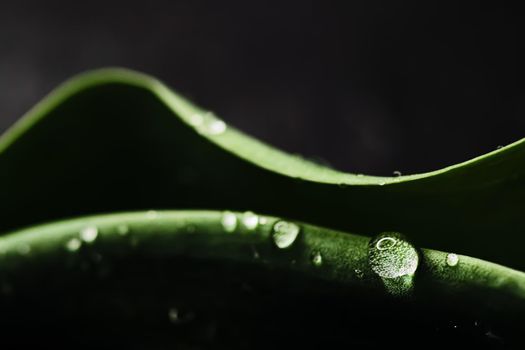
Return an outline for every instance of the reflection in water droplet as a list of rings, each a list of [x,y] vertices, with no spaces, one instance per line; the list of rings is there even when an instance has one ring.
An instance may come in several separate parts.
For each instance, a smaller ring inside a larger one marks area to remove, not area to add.
[[[75,252],[76,251],[81,247],[82,243],[78,238],[72,238],[66,242],[66,249],[71,252]]]
[[[453,267],[457,265],[459,261],[459,257],[455,254],[451,253],[446,255],[446,264],[449,266]]]
[[[272,236],[274,242],[277,247],[283,249],[290,247],[294,243],[300,232],[299,226],[293,223],[285,221],[278,221],[274,226]]]
[[[258,220],[259,220],[258,216],[254,213],[250,211],[248,211],[243,214],[243,216],[242,221],[244,226],[248,229],[252,230],[256,228],[258,224]]]
[[[22,255],[27,255],[29,254],[31,250],[31,246],[30,245],[25,243],[22,243],[18,245],[17,248],[18,253]]]
[[[126,236],[129,232],[129,227],[127,225],[123,224],[122,224],[118,226],[117,227],[117,233],[122,236]]]
[[[90,226],[83,228],[80,232],[80,237],[83,241],[87,243],[91,243],[95,241],[98,235],[98,230],[96,226]]]
[[[224,230],[227,232],[234,232],[237,226],[237,217],[234,213],[229,211],[225,211],[222,216],[221,222]]]
[[[312,256],[312,263],[316,266],[321,266],[323,264],[323,260],[322,256],[320,252],[315,252]]]

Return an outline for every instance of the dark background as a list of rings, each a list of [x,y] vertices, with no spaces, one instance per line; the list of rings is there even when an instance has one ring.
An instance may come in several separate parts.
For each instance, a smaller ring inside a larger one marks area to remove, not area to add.
[[[342,170],[387,175],[398,169],[405,174],[432,170],[477,156],[525,136],[525,91],[522,83],[523,13],[503,2],[493,2],[489,5],[435,1],[347,1],[338,3],[329,1],[301,2],[176,0],[159,2],[73,1],[26,1],[0,2],[0,131],[4,130],[60,82],[81,71],[103,66],[124,66],[155,75],[195,102],[214,111],[229,123],[286,151],[325,161]]]

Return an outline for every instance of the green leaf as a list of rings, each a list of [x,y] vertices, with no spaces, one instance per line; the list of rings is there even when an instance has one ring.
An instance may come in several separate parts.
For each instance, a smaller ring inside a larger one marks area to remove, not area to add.
[[[108,282],[101,293],[87,288],[88,279],[73,272],[89,257],[76,253],[76,249],[115,261],[118,273],[103,273],[131,288],[138,288],[128,265],[138,269],[139,287],[164,285],[146,273],[149,266],[165,278],[168,265],[184,275],[185,301],[192,292],[190,274],[197,273],[205,286],[224,298],[233,289],[216,282],[232,283],[232,276],[256,276],[252,282],[279,294],[284,293],[277,283],[288,280],[294,298],[308,294],[333,298],[344,308],[345,300],[359,300],[365,304],[385,301],[391,309],[407,298],[412,305],[428,305],[467,317],[488,319],[507,329],[523,329],[525,285],[523,252],[525,225],[523,217],[525,189],[525,147],[522,141],[458,165],[423,174],[394,177],[377,177],[343,173],[274,149],[224,123],[211,112],[195,106],[154,78],[118,68],[85,73],[60,87],[25,116],[0,139],[0,209],[3,214],[0,229],[6,235],[0,239],[0,276],[4,276],[5,290],[41,308],[33,293],[39,284],[51,283],[42,293],[55,302],[53,291],[82,286],[83,293],[76,290],[71,295],[87,295],[86,288],[100,301],[111,292],[125,299],[128,292]],[[254,211],[269,222],[254,229],[223,226],[221,210]],[[169,298],[162,296],[157,303],[151,290],[139,295],[129,290],[130,300],[112,300],[109,305],[137,303],[136,315],[154,305],[165,311]],[[143,213],[90,216],[96,214],[153,209],[193,209],[209,211],[160,212],[154,221]],[[273,240],[275,217],[285,218]],[[90,222],[97,228],[88,227],[83,242],[80,228]],[[172,262],[184,258],[188,272]],[[132,235],[118,234],[127,224]],[[246,305],[233,298],[228,305]],[[367,317],[363,307],[359,312],[364,321]],[[217,277],[209,265],[217,266]],[[206,303],[202,294],[196,300]],[[254,259],[254,248],[260,258]],[[177,310],[169,318],[177,318]]]
[[[400,276],[385,275],[376,269],[378,260],[390,257],[373,257],[375,245],[369,245],[369,238],[301,223],[295,223],[253,213],[202,211],[150,211],[87,217],[39,226],[8,234],[0,239],[0,262],[4,291],[8,291],[2,306],[3,316],[8,315],[11,322],[27,322],[27,314],[45,314],[46,322],[59,323],[72,317],[67,306],[85,304],[88,296],[97,301],[88,303],[89,310],[77,306],[72,308],[77,317],[87,318],[101,324],[120,322],[129,328],[129,318],[147,329],[159,326],[140,317],[158,317],[165,322],[190,322],[198,314],[201,319],[221,318],[215,313],[228,312],[237,307],[270,304],[282,299],[308,307],[297,300],[313,294],[326,300],[334,298],[342,309],[353,304],[353,317],[367,313],[379,304],[390,309],[398,303],[407,317],[421,317],[420,324],[411,326],[413,332],[433,332],[433,325],[456,315],[490,321],[492,327],[516,330],[524,326],[525,274],[501,266],[464,256],[457,256],[451,261],[449,254],[428,249],[418,250],[413,271],[401,271],[404,266],[391,265],[386,268],[400,268]],[[367,334],[383,327],[382,332],[401,332],[406,325],[383,324],[375,320]],[[237,310],[237,323],[254,317],[249,312]],[[52,314],[40,305],[43,298],[54,306]],[[258,289],[254,298],[242,299],[247,289]],[[405,299],[420,306],[417,312],[404,305]],[[284,245],[280,233],[293,233],[288,243]],[[56,301],[57,296],[69,295],[66,304]],[[428,306],[446,308],[445,316],[439,313]],[[225,293],[238,296],[241,300],[225,298]],[[275,297],[263,297],[267,290],[274,292]],[[356,300],[366,306],[364,310],[354,305]],[[226,311],[217,306],[226,300]],[[230,328],[235,320],[223,320]],[[361,336],[355,335],[348,340],[357,341]],[[204,284],[210,295],[199,289]],[[107,314],[105,322],[97,313]],[[189,310],[184,317],[180,310]],[[322,320],[328,325],[334,321]],[[401,261],[402,265],[414,262]],[[278,315],[281,310],[271,310]],[[192,339],[198,343],[203,339]]]

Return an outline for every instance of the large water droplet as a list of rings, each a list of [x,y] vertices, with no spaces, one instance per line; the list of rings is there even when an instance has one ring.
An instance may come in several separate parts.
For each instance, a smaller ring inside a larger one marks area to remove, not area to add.
[[[97,239],[98,233],[98,228],[95,226],[87,226],[80,231],[80,237],[84,242],[88,243],[92,243]]]
[[[256,228],[258,224],[258,220],[259,220],[258,216],[254,213],[250,211],[248,211],[243,214],[243,216],[242,221],[244,226],[248,229],[252,230]]]
[[[449,253],[451,254],[447,254],[446,259],[446,264],[449,266],[453,267],[457,265],[459,261],[459,257],[455,254],[453,253]]]
[[[323,258],[320,252],[314,252],[311,259],[313,264],[313,265],[318,267],[322,265],[323,263]]]
[[[237,217],[234,213],[229,211],[225,211],[222,216],[221,222],[224,230],[227,232],[234,232],[237,226]]]
[[[285,221],[278,221],[274,226],[272,236],[274,242],[277,247],[283,249],[290,247],[294,243],[300,232],[299,226],[293,223]]]
[[[381,234],[371,241],[369,245],[369,260],[372,270],[380,276],[380,277],[390,279],[408,275],[413,275],[418,267],[419,258],[418,253],[414,246],[407,241],[400,233],[388,232]]]
[[[73,238],[67,241],[65,246],[68,251],[73,252],[77,251],[81,247],[82,243],[78,238]]]

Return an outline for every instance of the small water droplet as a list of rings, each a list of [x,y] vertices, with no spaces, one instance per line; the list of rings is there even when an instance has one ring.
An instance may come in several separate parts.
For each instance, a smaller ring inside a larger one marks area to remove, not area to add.
[[[455,254],[453,253],[449,253],[451,254],[447,254],[446,259],[446,264],[451,267],[453,267],[457,265],[459,261],[459,257]]]
[[[363,271],[359,269],[355,269],[354,271],[356,275],[359,279],[361,279],[365,276],[364,275]]]
[[[414,274],[418,266],[419,258],[417,251],[414,246],[407,241],[401,234],[393,232],[387,232],[379,235],[369,243],[369,260],[372,270],[381,277],[390,279]]]
[[[130,230],[128,226],[124,224],[122,224],[117,226],[117,233],[122,236],[126,236],[128,234]]]
[[[222,216],[221,222],[224,230],[227,232],[234,232],[237,226],[237,217],[234,213],[229,211],[225,211]]]
[[[98,233],[98,228],[95,226],[87,226],[80,231],[80,237],[84,242],[88,243],[92,243],[97,239]]]
[[[359,173],[355,175],[358,177],[362,177],[365,175],[361,173]]]
[[[504,147],[503,145],[499,145],[495,148],[498,149],[500,149]]]
[[[393,175],[396,177],[402,176],[402,175],[401,171],[395,170],[397,171],[393,171]]]
[[[190,124],[194,126],[199,126],[203,123],[204,119],[202,115],[197,113],[193,114],[192,114],[189,119]]]
[[[80,240],[77,238],[71,238],[71,239],[67,241],[65,246],[68,251],[73,252],[77,251],[81,246],[82,244],[81,240]]]
[[[146,215],[147,219],[153,220],[157,218],[158,216],[158,212],[154,210],[150,210],[146,212]]]
[[[248,229],[251,230],[255,229],[257,227],[259,219],[257,215],[254,213],[250,211],[248,211],[243,214],[243,216],[242,221],[244,226]]]
[[[17,250],[19,254],[24,255],[28,255],[31,251],[31,246],[28,244],[24,243],[17,245]]]
[[[379,181],[379,186],[383,186],[387,183],[383,181],[382,181],[380,183]]]
[[[281,249],[289,248],[294,243],[298,236],[300,232],[299,226],[294,223],[289,222],[285,221],[278,221],[274,226],[272,236],[274,242],[277,247]]]
[[[312,261],[313,265],[318,267],[322,265],[323,263],[323,258],[320,252],[315,252],[312,256]]]
[[[208,133],[212,135],[217,135],[221,134],[225,131],[227,127],[225,123],[221,120],[216,120],[211,122],[210,122],[207,127]]]
[[[225,122],[215,116],[215,114],[211,112],[207,112],[206,114],[202,115],[203,120],[198,124],[193,124],[198,127],[198,131],[203,134],[214,135],[219,135],[225,132],[227,128],[227,126]]]

